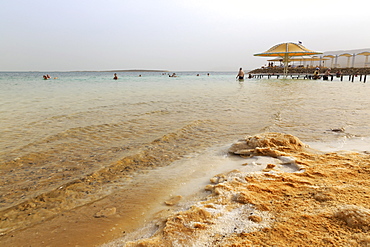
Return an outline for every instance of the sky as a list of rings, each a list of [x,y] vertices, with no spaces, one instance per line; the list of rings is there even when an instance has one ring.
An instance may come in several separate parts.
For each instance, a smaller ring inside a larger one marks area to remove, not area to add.
[[[0,0],[0,71],[54,71],[144,69],[160,69],[174,71],[237,71],[239,67],[253,69],[266,64],[266,58],[253,56],[253,54],[263,52],[280,43],[301,41],[305,47],[311,50],[324,52],[328,51],[370,48],[370,18],[367,0],[312,0],[308,1],[276,0],[134,0]]]

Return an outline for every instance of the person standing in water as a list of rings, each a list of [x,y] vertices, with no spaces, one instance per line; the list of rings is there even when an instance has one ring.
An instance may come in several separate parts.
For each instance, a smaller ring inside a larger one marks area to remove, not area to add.
[[[118,78],[118,77],[116,73],[114,73],[114,78],[112,79],[117,80]]]
[[[236,77],[237,78],[240,80],[244,79],[244,70],[243,72],[242,68],[240,68],[238,73]]]

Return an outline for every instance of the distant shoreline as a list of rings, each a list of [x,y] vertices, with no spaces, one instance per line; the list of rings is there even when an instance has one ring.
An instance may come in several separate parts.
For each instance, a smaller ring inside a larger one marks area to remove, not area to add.
[[[112,70],[96,71],[74,71],[77,72],[169,72],[169,70],[144,70],[136,69],[132,69],[130,70]]]
[[[41,71],[37,70],[33,71],[0,71],[1,72],[7,73],[18,72],[27,72],[44,73],[61,72],[111,72],[109,73],[114,72],[171,72],[168,70],[154,70],[136,69],[132,69],[128,70],[84,70],[66,71]]]

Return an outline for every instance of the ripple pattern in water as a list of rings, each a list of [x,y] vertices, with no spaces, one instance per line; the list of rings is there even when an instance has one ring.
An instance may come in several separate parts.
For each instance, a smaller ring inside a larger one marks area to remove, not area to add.
[[[49,217],[61,211],[96,200],[118,188],[136,172],[140,172],[160,166],[164,166],[187,155],[200,152],[210,146],[229,143],[245,135],[269,131],[290,133],[305,141],[329,141],[344,137],[369,137],[369,98],[370,88],[368,83],[330,82],[303,80],[246,80],[242,82],[235,81],[234,73],[212,73],[209,77],[205,75],[195,76],[199,72],[177,73],[180,77],[170,78],[160,73],[142,73],[142,78],[134,73],[121,73],[117,81],[112,80],[112,73],[94,72],[56,72],[52,75],[56,80],[42,80],[42,73],[0,73],[0,124],[1,128],[0,159],[0,205],[4,232],[37,222],[44,217]],[[344,128],[345,132],[331,132],[330,128]],[[28,213],[36,211],[40,212],[30,218]]]

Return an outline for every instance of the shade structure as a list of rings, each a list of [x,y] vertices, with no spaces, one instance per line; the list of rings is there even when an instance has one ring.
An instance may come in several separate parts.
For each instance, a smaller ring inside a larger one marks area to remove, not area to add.
[[[350,59],[353,55],[354,54],[345,53],[338,56],[340,57],[344,57],[342,56],[347,57],[347,68],[351,67],[350,66],[349,63],[350,65]]]
[[[369,63],[368,62],[368,58],[370,54],[370,52],[366,51],[364,52],[359,53],[356,55],[363,55],[367,58],[365,58],[365,63],[364,67],[367,67]]]
[[[370,55],[370,52],[366,51],[367,52],[363,52],[356,54],[359,55],[365,55],[366,56]]]
[[[333,62],[336,57],[337,59],[337,56],[331,55],[327,55],[323,56],[324,58],[327,57],[331,58],[331,67],[333,67]]]
[[[289,61],[315,61],[326,60],[330,60],[328,59],[320,58],[322,59],[315,57],[310,57],[306,58],[304,57],[302,58],[290,58]],[[275,59],[270,59],[266,61],[282,61],[282,58],[273,58]]]
[[[314,57],[302,57],[294,58],[290,58],[288,62],[292,62],[296,61],[301,62],[310,62],[319,61],[330,60],[326,58],[320,58],[316,56],[312,56]],[[272,62],[276,61],[281,62],[284,60],[280,57],[278,57],[277,58],[266,60],[268,61],[272,61]]]
[[[281,57],[283,61],[284,65],[284,74],[287,75],[287,69],[289,60],[290,61],[291,57],[300,56],[305,56],[319,54],[323,54],[320,52],[318,52],[310,50],[305,47],[301,44],[291,43],[293,42],[287,42],[289,43],[284,43],[278,44],[272,47],[268,50],[262,53],[260,53],[254,54],[254,56],[275,57]]]

